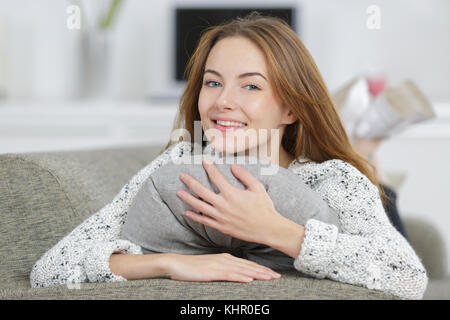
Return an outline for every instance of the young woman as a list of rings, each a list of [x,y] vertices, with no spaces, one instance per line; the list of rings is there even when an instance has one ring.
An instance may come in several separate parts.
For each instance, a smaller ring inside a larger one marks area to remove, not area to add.
[[[243,282],[274,279],[281,276],[269,268],[228,254],[184,255],[169,253],[143,255],[139,246],[119,238],[121,227],[126,219],[127,209],[142,183],[156,170],[173,158],[193,151],[194,121],[200,121],[207,139],[210,129],[225,130],[223,126],[233,126],[227,120],[245,124],[225,132],[222,139],[211,139],[215,147],[225,153],[247,152],[267,145],[268,160],[297,174],[337,212],[342,229],[340,234],[335,226],[311,219],[303,226],[296,224],[270,209],[270,200],[258,181],[243,168],[233,167],[234,175],[247,186],[247,190],[234,190],[213,165],[204,164],[206,171],[221,193],[216,194],[188,176],[182,181],[205,201],[179,192],[179,197],[206,215],[188,214],[191,219],[240,239],[268,245],[294,258],[294,267],[299,271],[318,278],[326,278],[382,291],[408,299],[421,299],[427,284],[426,271],[412,248],[390,223],[383,208],[382,199],[383,195],[369,164],[353,150],[326,87],[312,58],[294,31],[280,19],[253,15],[210,28],[203,35],[187,67],[188,78],[174,129],[184,128],[190,133],[191,141],[169,142],[162,154],[135,175],[122,189],[113,201],[85,221],[41,257],[31,272],[31,286],[40,287],[75,282],[120,281],[158,277],[189,281],[212,281],[219,280]],[[237,136],[244,136],[253,129],[278,130],[279,135],[268,135],[242,145],[230,143]],[[278,145],[278,150],[269,150],[274,145]]]

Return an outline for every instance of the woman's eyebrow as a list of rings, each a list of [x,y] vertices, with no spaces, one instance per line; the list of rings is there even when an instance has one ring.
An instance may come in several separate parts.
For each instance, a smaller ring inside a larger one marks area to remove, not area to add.
[[[248,77],[249,76],[260,76],[266,80],[267,81],[266,77],[260,73],[258,72],[247,72],[238,76],[238,78]],[[208,73],[208,72],[216,75],[222,78],[221,74],[220,73],[216,71],[211,69],[208,69],[204,71],[204,74]]]

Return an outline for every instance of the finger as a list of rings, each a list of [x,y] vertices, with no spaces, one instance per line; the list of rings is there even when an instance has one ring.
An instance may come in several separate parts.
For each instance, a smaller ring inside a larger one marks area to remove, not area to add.
[[[192,207],[200,212],[206,213],[209,216],[216,218],[219,216],[216,209],[212,206],[204,201],[201,200],[192,195],[188,192],[183,190],[178,190],[177,194],[180,198]]]
[[[227,270],[232,270],[234,271],[255,279],[265,280],[269,280],[275,278],[276,278],[275,274],[250,266],[243,265],[241,264],[232,263],[228,265],[226,265]]]
[[[244,268],[250,268],[253,270],[264,273],[269,274],[276,277],[281,276],[280,274],[269,268],[261,265],[252,261],[245,259],[232,256],[235,258],[233,262]]]
[[[259,273],[253,271],[235,267],[227,267],[227,269],[221,271],[221,275],[228,281],[233,281],[237,280],[241,278],[245,281],[246,277],[247,279],[256,280],[269,280],[273,279],[271,276],[262,274],[257,274]]]
[[[240,267],[235,267],[237,268],[232,270],[246,277],[248,277],[252,278],[256,280],[271,280],[276,278],[278,278],[273,275],[265,272],[263,272],[249,268],[248,269]]]
[[[225,272],[220,278],[226,281],[237,282],[242,282],[246,283],[250,282],[254,280],[254,278],[238,272]]]
[[[230,190],[234,190],[235,188],[234,186],[230,184],[220,171],[214,164],[213,162],[208,159],[204,158],[206,159],[203,159],[203,165],[209,177],[219,190],[220,193],[227,194]]]
[[[219,204],[219,203],[222,199],[221,197],[188,174],[184,173],[180,175],[180,180],[191,190],[197,195],[212,205]]]
[[[203,215],[201,215],[192,211],[188,210],[187,212],[186,210],[186,216],[193,220],[206,226],[208,226],[215,229],[219,231],[221,231],[222,227],[222,225],[216,220],[210,217]]]
[[[256,178],[246,169],[242,167],[235,163],[234,163],[231,168],[233,173],[247,188],[248,189],[252,191],[260,191],[265,190],[265,189],[262,183]]]

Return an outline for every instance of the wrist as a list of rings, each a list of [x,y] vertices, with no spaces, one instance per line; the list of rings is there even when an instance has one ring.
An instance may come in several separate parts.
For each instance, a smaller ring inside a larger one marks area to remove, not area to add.
[[[166,254],[148,254],[144,255],[140,254],[112,254],[110,258],[110,269],[112,273],[123,277],[129,280],[133,280],[153,278],[165,277],[167,273],[168,264]]]
[[[173,272],[172,268],[176,262],[176,257],[179,255],[175,253],[163,253],[165,254],[160,254],[159,265],[158,263],[161,276],[162,277],[170,278]]]
[[[294,222],[282,216],[272,225],[272,230],[271,235],[268,239],[266,245],[284,253],[293,258],[297,258],[300,253],[304,237],[305,231],[305,227]]]

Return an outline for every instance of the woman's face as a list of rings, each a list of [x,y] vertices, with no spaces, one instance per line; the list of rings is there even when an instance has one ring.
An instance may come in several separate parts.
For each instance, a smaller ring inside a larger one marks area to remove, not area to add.
[[[275,134],[272,139],[277,152],[280,152],[282,134],[286,125],[297,120],[288,109],[282,107],[281,103],[269,82],[268,72],[263,52],[251,41],[242,37],[228,37],[217,42],[212,48],[206,61],[202,87],[199,96],[198,106],[203,129],[208,140],[213,145],[215,150],[226,153],[236,153],[245,151],[247,155],[249,150],[255,151],[256,146],[267,146],[267,152],[271,153],[271,129],[278,129],[278,138]],[[245,127],[237,127],[230,123],[216,122],[217,119],[221,119],[244,123]],[[260,130],[266,132],[266,136],[259,134]]]

